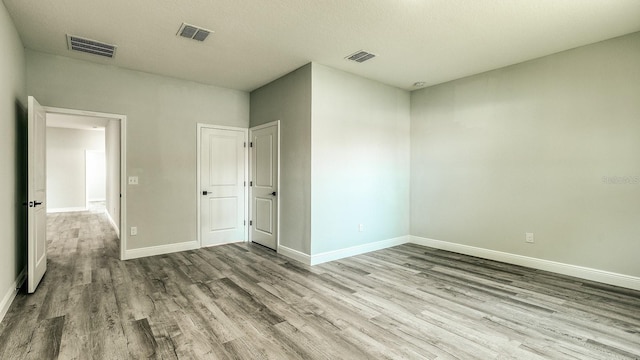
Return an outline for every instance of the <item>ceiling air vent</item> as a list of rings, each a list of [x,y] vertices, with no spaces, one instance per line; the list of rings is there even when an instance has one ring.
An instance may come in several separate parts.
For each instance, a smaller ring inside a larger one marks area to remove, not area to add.
[[[199,41],[203,41],[207,38],[209,34],[213,32],[213,31],[202,28],[184,23],[183,23],[178,31],[177,35],[187,38]]]
[[[84,38],[67,34],[67,41],[69,50],[83,52],[106,57],[113,58],[115,54],[116,46],[114,45],[104,43],[97,41]]]
[[[346,57],[345,58],[345,59],[361,63],[371,59],[375,57],[377,55],[361,50],[360,50]]]

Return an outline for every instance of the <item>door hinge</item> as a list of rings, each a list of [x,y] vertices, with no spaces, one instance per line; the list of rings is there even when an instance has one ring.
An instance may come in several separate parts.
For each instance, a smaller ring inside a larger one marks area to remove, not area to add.
[[[244,181],[244,185],[246,188],[247,183],[246,185],[246,181]]]
[[[250,220],[249,223],[250,226],[252,226],[252,220]]]
[[[250,142],[250,147],[253,147],[253,142]]]
[[[246,219],[243,223],[246,227]]]
[[[244,148],[248,147],[247,146],[247,144],[245,141],[244,143]]]
[[[250,181],[250,186],[253,186],[253,181]]]

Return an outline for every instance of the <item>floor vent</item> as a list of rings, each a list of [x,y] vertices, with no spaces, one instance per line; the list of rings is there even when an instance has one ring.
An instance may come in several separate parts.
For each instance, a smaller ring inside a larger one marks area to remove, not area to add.
[[[345,58],[345,59],[361,63],[371,59],[375,57],[377,55],[361,50],[360,50],[346,57]]]
[[[213,31],[202,28],[184,23],[180,27],[179,31],[178,31],[177,35],[187,38],[203,42],[207,38],[209,34],[213,32]]]
[[[68,48],[70,50],[82,52],[100,56],[111,58],[115,57],[115,51],[117,46],[101,42],[72,35],[67,34],[67,38]]]

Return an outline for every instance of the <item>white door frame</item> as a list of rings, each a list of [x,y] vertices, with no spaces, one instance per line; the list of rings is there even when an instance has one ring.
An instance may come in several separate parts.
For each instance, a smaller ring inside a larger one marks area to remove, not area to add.
[[[280,217],[281,210],[280,201],[282,192],[281,191],[280,183],[281,179],[280,173],[281,163],[281,145],[280,120],[277,120],[249,128],[249,140],[252,138],[251,135],[253,131],[276,125],[278,137],[277,152],[277,161],[278,165],[276,170],[277,172],[277,182],[276,186],[277,190],[276,203],[277,210],[276,212],[277,216],[276,247],[275,251],[278,252],[280,245],[280,232],[281,215]],[[251,197],[252,187],[249,191],[249,195],[247,198],[249,214],[253,214]],[[251,232],[249,229],[249,242],[252,242],[251,236]],[[253,174],[249,173],[249,179],[253,179]],[[249,166],[249,171],[250,173],[253,166]],[[249,156],[249,163],[251,160],[251,156]]]
[[[119,231],[120,245],[120,260],[125,260],[125,253],[127,246],[127,232],[122,230],[126,228],[126,192],[127,188],[126,175],[126,130],[127,116],[125,115],[98,112],[55,107],[43,106],[47,113],[51,113],[69,115],[75,115],[106,118],[118,121],[120,122],[120,227]]]
[[[244,190],[245,204],[244,219],[245,217],[244,234],[244,242],[248,240],[249,233],[248,228],[248,220],[249,216],[247,203],[248,201],[248,186],[246,186],[248,182],[248,153],[246,145],[248,141],[248,128],[215,125],[202,123],[197,123],[196,140],[197,147],[196,150],[197,157],[196,158],[196,177],[197,205],[196,228],[198,247],[202,249],[201,218],[201,199],[200,192],[202,188],[201,183],[201,168],[200,164],[201,160],[201,133],[202,129],[226,130],[239,131],[244,134],[245,149],[244,156],[244,181],[245,185]]]

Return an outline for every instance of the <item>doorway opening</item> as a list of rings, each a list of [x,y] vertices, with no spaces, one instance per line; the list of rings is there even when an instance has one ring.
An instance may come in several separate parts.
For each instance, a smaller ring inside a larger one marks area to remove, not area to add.
[[[120,229],[125,229],[126,191],[125,173],[126,165],[126,116],[122,115],[70,109],[49,107],[45,106],[47,127],[47,212],[80,211],[104,212],[119,239],[120,259],[123,261],[126,247],[126,234]]]

